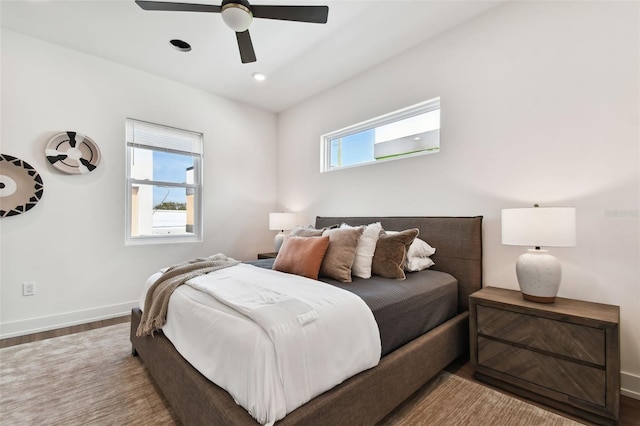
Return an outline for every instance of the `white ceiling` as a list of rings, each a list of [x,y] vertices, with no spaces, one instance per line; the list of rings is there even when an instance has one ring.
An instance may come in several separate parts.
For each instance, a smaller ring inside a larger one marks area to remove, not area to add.
[[[470,19],[498,5],[503,1],[437,1],[361,0],[339,1],[307,0],[254,0],[255,4],[329,5],[329,16],[327,25],[258,19],[253,20],[250,31],[258,62],[241,64],[234,32],[223,24],[220,14],[181,12],[144,11],[131,0],[0,0],[0,15],[2,27],[155,74],[274,112],[280,112],[311,96],[339,83],[414,46]],[[169,40],[178,38],[191,43],[192,51],[187,53],[179,52],[169,44]],[[219,4],[221,0],[177,0],[177,2]],[[267,76],[267,81],[257,82],[250,75],[258,70]]]

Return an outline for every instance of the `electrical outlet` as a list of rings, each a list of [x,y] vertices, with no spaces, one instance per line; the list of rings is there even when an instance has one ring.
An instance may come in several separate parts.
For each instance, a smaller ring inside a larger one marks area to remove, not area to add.
[[[35,295],[36,291],[36,283],[34,282],[24,282],[23,285],[23,296],[30,296]]]

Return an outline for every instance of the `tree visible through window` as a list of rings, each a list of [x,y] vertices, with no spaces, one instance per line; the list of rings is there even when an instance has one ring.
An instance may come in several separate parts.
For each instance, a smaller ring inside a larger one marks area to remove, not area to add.
[[[127,220],[126,239],[129,244],[166,242],[201,241],[202,233],[201,195],[202,191],[201,166],[203,142],[201,134],[131,119],[127,119]]]
[[[322,145],[323,155],[321,167],[322,172],[360,165],[372,164],[377,162],[439,152],[440,142],[440,99],[436,98],[431,100],[327,134],[322,137]]]

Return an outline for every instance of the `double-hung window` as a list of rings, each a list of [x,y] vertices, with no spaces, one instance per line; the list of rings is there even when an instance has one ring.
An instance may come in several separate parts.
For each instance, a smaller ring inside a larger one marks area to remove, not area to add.
[[[326,134],[321,137],[321,172],[326,172],[351,167],[439,152],[440,146],[440,98],[435,98],[424,102]]]
[[[202,241],[202,176],[203,134],[132,119],[126,119],[126,150],[127,154],[126,177],[126,244],[145,244]]]

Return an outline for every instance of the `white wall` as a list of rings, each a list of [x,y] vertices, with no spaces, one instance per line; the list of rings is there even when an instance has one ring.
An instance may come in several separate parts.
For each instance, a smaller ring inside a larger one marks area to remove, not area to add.
[[[478,18],[315,97],[279,115],[279,203],[286,208],[306,213],[311,221],[315,215],[484,215],[484,285],[517,289],[514,263],[525,248],[500,245],[500,213],[502,208],[529,206],[535,202],[545,206],[576,206],[578,247],[551,249],[563,264],[564,278],[558,295],[621,306],[621,343],[624,393],[640,397],[640,230],[638,216],[640,189],[639,2],[513,2],[499,7]],[[442,112],[441,153],[431,155],[320,174],[320,135],[430,98],[441,95]]]
[[[127,313],[137,301],[146,278],[161,267],[192,258],[221,252],[240,259],[255,259],[256,252],[272,250],[273,233],[268,232],[268,213],[276,207],[276,115],[148,74],[9,31],[2,30],[1,152],[21,158],[34,166],[44,181],[44,197],[34,208],[22,215],[0,219],[1,251],[0,270],[1,287],[0,338]],[[130,117],[204,133],[204,242],[195,244],[124,246],[125,194],[125,117]],[[73,130],[91,137],[101,149],[102,160],[98,168],[87,175],[66,175],[51,166],[45,158],[44,149],[49,138],[56,132]],[[37,295],[22,297],[23,281],[36,281]]]
[[[578,214],[578,247],[552,250],[563,263],[564,277],[559,296],[620,305],[623,383],[624,392],[640,397],[640,231],[638,216],[640,189],[639,3],[635,2],[516,2],[503,6],[301,104],[276,117],[269,113],[157,77],[4,30],[1,34],[1,153],[17,156],[34,165],[45,181],[44,197],[35,208],[20,216],[0,219],[0,338],[121,314],[137,303],[143,280],[161,266],[220,251],[241,259],[253,258],[258,251],[271,251],[273,234],[267,230],[267,213],[277,206],[306,213],[310,220],[316,215],[484,215],[485,284],[517,289],[513,264],[523,249],[500,245],[500,209],[533,204],[576,206]],[[131,117],[205,133],[205,243],[124,247],[124,117]],[[442,97],[442,146],[439,154],[320,175],[319,135],[436,96]],[[47,163],[43,149],[50,135],[72,129],[94,138],[102,152],[102,162],[96,171],[81,176],[63,175]],[[23,298],[20,285],[25,281],[36,281],[37,295]]]

